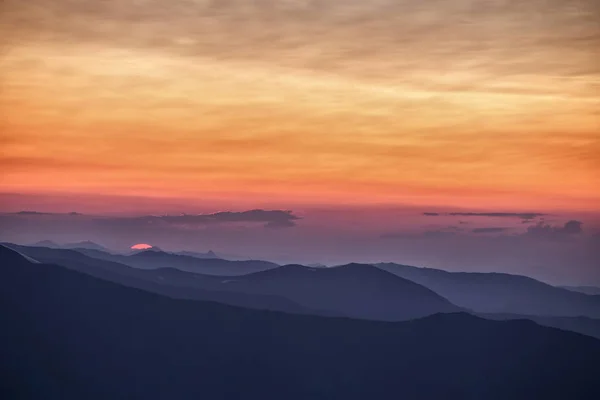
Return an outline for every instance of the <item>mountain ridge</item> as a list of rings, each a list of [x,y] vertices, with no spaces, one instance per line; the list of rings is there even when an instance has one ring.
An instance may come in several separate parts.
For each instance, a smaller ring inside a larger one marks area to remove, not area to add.
[[[464,314],[444,314],[403,322],[362,321],[345,318],[330,318],[251,310],[215,303],[172,299],[105,281],[52,264],[31,264],[13,252],[7,256],[5,248],[0,248],[1,272],[4,278],[0,282],[0,322],[4,328],[0,351],[3,361],[2,373],[10,377],[0,388],[12,397],[35,399],[101,399],[122,397],[155,400],[169,398],[188,400],[200,398],[239,399],[240,392],[252,398],[283,398],[294,400],[310,398],[379,399],[484,398],[489,400],[542,398],[547,399],[595,399],[600,393],[599,371],[600,341],[582,335],[543,327],[528,321],[491,321]]]

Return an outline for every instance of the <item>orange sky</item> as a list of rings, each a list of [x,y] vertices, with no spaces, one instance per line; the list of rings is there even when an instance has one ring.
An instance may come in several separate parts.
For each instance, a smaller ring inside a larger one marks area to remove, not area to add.
[[[600,42],[599,9],[593,0],[568,2],[534,0],[524,5],[514,2],[453,0],[428,3],[378,0],[364,4],[349,0],[320,2],[261,0],[253,3],[235,0],[217,6],[209,1],[108,0],[95,5],[65,0],[5,0],[0,6],[0,35],[4,51],[0,57],[0,193],[78,193],[221,200],[242,206],[259,204],[414,204],[486,208],[596,210],[600,201]]]

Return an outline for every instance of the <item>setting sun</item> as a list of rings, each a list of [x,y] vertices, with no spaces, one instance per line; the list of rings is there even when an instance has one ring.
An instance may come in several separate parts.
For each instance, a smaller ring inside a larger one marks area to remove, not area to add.
[[[144,250],[152,248],[153,246],[143,243],[141,243],[131,246],[132,251],[133,250]]]

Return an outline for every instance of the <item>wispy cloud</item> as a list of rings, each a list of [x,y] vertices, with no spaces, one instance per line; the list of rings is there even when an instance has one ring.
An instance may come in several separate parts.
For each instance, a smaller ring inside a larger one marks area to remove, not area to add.
[[[453,216],[476,217],[487,217],[510,218],[518,218],[526,220],[530,220],[535,218],[544,216],[549,214],[535,212],[448,212],[444,213],[432,212],[426,212],[422,215],[429,216]]]
[[[61,213],[38,212],[39,211],[18,211],[20,212],[13,213],[13,215],[30,216],[38,216],[59,215],[64,215],[77,216],[84,215],[82,214],[77,212]]]
[[[541,222],[527,228],[525,235],[532,237],[556,239],[570,237],[583,233],[583,227],[582,229],[583,222],[575,220],[570,220],[562,226],[554,226]]]
[[[183,225],[187,226],[223,224],[234,223],[262,223],[267,228],[285,228],[294,227],[300,218],[288,210],[266,210],[256,209],[254,210],[235,212],[227,211],[208,214],[192,214],[174,215],[146,216],[130,218],[117,218],[117,220],[127,220],[130,222],[138,222],[142,224],[163,223],[174,225]]]

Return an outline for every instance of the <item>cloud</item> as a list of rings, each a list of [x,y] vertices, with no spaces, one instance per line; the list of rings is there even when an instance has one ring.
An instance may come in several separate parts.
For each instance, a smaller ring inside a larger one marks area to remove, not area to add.
[[[296,225],[295,221],[301,219],[288,210],[266,210],[256,209],[242,212],[234,212],[228,211],[209,214],[197,214],[193,215],[189,214],[177,215],[149,216],[138,217],[128,219],[131,220],[146,223],[164,223],[172,225],[188,226],[221,224],[232,223],[242,223],[246,222],[253,223],[264,223],[264,227],[269,228],[284,228],[293,227]]]
[[[61,213],[43,212],[35,211],[23,210],[25,211],[21,211],[13,213],[8,213],[4,215],[15,216],[82,216],[83,214],[77,212]]]
[[[485,227],[483,228],[476,228],[471,231],[474,233],[494,233],[503,232],[512,228],[504,227]]]
[[[533,237],[548,238],[563,238],[581,234],[583,231],[582,227],[583,223],[580,221],[574,220],[570,220],[562,226],[554,226],[541,222],[527,228],[525,235]]]
[[[477,217],[490,217],[513,218],[519,218],[525,220],[531,220],[535,218],[547,215],[548,214],[533,212],[512,213],[502,212],[449,212],[445,213],[431,212],[424,212],[423,215],[428,216],[454,216]],[[466,224],[466,221],[460,221],[461,224]]]
[[[580,221],[575,220],[571,220],[566,223],[565,224],[561,231],[561,232],[569,234],[577,234],[582,233],[583,229],[582,228],[583,223]]]
[[[534,218],[544,216],[548,214],[531,212],[521,213],[515,213],[493,212],[485,212],[481,213],[475,212],[454,212],[446,214],[452,216],[458,216],[481,217],[491,217],[514,218],[520,218],[525,220],[529,220]]]

